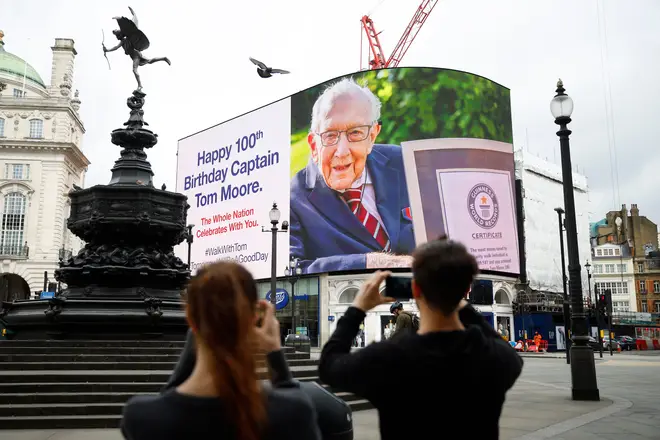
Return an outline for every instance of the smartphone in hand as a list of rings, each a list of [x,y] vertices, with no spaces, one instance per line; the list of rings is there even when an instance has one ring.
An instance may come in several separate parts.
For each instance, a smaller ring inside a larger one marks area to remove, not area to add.
[[[385,289],[382,295],[400,300],[409,300],[413,299],[412,290],[412,278],[408,277],[396,276],[388,276],[385,281]]]

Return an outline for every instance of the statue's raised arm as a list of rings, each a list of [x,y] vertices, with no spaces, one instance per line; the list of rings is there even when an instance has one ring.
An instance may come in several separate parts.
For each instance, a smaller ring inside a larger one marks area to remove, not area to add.
[[[125,54],[129,56],[133,62],[133,71],[138,84],[137,92],[142,90],[142,85],[138,71],[138,67],[161,61],[171,64],[167,57],[147,58],[142,55],[142,51],[148,49],[150,45],[149,38],[137,27],[138,19],[133,9],[130,6],[129,9],[133,17],[130,19],[122,16],[118,17],[114,17],[118,24],[119,29],[114,30],[113,33],[120,42],[119,44],[124,50]],[[109,50],[104,49],[104,52],[108,52]]]

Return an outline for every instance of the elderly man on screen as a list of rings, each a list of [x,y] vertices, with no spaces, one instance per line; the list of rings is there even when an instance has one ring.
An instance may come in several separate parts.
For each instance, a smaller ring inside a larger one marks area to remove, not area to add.
[[[379,122],[381,102],[367,87],[362,87],[350,79],[343,79],[326,89],[313,105],[311,127],[308,139],[311,155],[308,165],[294,176],[291,185],[290,253],[302,261],[304,272],[309,273],[394,267],[409,267],[411,262],[409,255],[415,247],[410,208],[400,146],[374,144],[381,129]]]

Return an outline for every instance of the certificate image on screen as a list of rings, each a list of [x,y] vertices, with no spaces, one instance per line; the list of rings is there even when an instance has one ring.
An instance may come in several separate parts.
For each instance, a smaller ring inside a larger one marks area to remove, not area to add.
[[[480,139],[431,139],[404,143],[404,160],[416,242],[421,243],[445,235],[464,244],[477,259],[481,270],[507,274],[518,275],[520,268],[515,203],[513,149],[511,144]]]
[[[501,272],[509,272],[518,270],[518,258],[517,238],[515,226],[514,192],[509,172],[504,171],[465,169],[455,169],[451,170],[437,170],[438,185],[445,227],[448,236],[463,243],[477,259],[480,269]]]

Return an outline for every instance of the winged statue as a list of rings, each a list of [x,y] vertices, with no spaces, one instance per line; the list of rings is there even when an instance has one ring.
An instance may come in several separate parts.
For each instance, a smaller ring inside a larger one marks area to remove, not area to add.
[[[165,62],[171,66],[170,60],[166,57],[147,58],[141,53],[151,45],[147,37],[138,27],[138,20],[133,8],[128,7],[132,15],[132,19],[124,17],[112,17],[117,21],[119,29],[113,30],[113,33],[119,41],[117,45],[109,49],[102,43],[104,53],[116,51],[117,49],[122,48],[126,54],[133,60],[133,72],[138,84],[137,92],[142,90],[142,83],[138,71],[138,67],[159,62]]]

